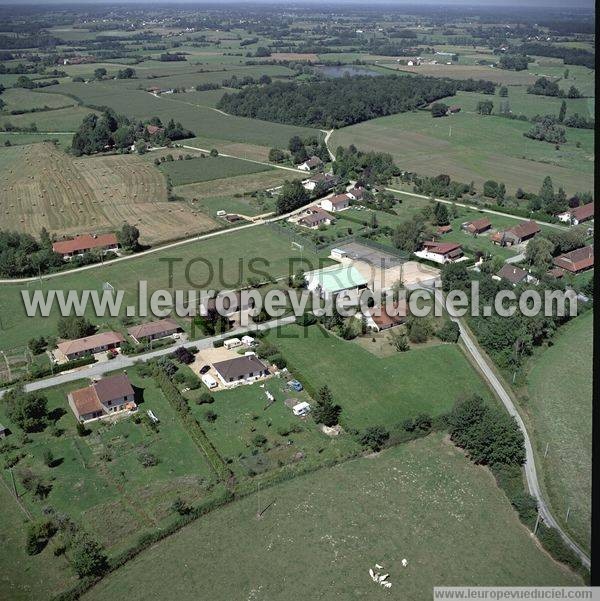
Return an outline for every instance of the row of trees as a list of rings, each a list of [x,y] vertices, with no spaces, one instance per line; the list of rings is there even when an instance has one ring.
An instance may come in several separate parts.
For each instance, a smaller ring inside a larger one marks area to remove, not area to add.
[[[263,86],[251,86],[235,94],[225,94],[218,103],[218,108],[232,114],[265,120],[304,126],[336,128],[391,114],[413,110],[439,99],[453,95],[457,90],[477,91],[494,94],[495,86],[490,82],[470,80],[466,81],[455,81],[426,77],[413,77],[409,78],[393,75],[379,77],[359,76],[301,84],[293,82],[276,82]]]

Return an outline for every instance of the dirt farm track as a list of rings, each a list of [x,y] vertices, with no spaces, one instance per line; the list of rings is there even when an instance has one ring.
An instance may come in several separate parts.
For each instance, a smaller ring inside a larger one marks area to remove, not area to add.
[[[115,231],[125,222],[139,227],[142,242],[153,244],[207,231],[217,225],[209,216],[192,210],[187,204],[167,201],[166,183],[162,174],[148,161],[134,155],[85,158],[74,158],[57,149],[50,143],[4,148],[0,157],[0,214],[3,228],[38,235],[43,226],[52,234],[60,236],[81,233]]]

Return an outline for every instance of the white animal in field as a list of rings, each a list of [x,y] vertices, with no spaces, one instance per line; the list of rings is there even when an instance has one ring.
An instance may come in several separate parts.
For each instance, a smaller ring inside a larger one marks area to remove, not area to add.
[[[383,582],[382,585],[387,588],[391,588],[392,587],[392,583],[390,582]]]
[[[370,567],[369,572],[369,574],[372,579],[375,580],[375,575],[372,569]]]
[[[408,563],[407,559],[403,558],[401,562],[403,567],[406,567]]]
[[[379,564],[375,564],[375,567],[378,569],[383,569],[383,566]]]
[[[382,583],[388,578],[389,574],[380,575],[378,579],[379,583]]]

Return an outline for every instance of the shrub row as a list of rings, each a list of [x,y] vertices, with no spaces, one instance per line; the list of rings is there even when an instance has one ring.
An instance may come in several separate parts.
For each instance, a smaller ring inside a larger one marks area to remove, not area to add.
[[[231,477],[232,473],[227,467],[223,459],[208,438],[198,421],[191,415],[188,403],[168,376],[162,369],[158,369],[155,376],[156,381],[166,398],[179,414],[186,429],[194,442],[206,457],[211,467],[219,479],[226,480]]]

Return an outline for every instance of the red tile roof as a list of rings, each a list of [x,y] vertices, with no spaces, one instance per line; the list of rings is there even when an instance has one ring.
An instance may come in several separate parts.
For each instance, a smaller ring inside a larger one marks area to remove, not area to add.
[[[437,254],[445,255],[462,248],[460,244],[445,242],[425,241],[423,245],[428,251]]]
[[[124,339],[120,333],[109,331],[78,339],[62,342],[57,345],[58,349],[66,356],[73,354],[89,351],[102,346],[115,345],[124,341]]]
[[[147,337],[170,331],[179,329],[179,326],[175,320],[168,318],[164,319],[145,323],[134,326],[128,329],[129,334],[136,339]]]
[[[484,231],[491,228],[491,222],[486,218],[482,218],[480,219],[474,220],[468,223],[466,227],[469,231],[477,233]]]
[[[334,196],[327,199],[325,199],[332,203],[331,204],[335,206],[340,205],[345,205],[349,204],[350,198],[345,194],[339,194]]]
[[[444,234],[452,231],[452,226],[450,225],[445,225],[443,226],[438,226],[437,229],[437,233],[440,234]]]
[[[570,211],[571,216],[579,221],[579,222],[591,219],[594,217],[594,202],[592,202],[575,208]]]
[[[77,411],[78,417],[87,414],[98,411],[103,411],[103,408],[97,396],[93,386],[89,386],[84,388],[72,391],[70,395],[74,405]]]
[[[515,284],[519,283],[523,281],[527,278],[527,271],[524,270],[516,266],[509,264],[504,264],[500,270],[498,271],[497,276],[507,280],[512,283]]]
[[[508,230],[515,234],[518,238],[522,238],[530,236],[539,233],[541,229],[538,224],[534,221],[526,221],[528,222],[521,223],[513,227]]]
[[[564,254],[557,257],[553,260],[554,265],[572,273],[576,273],[593,267],[594,263],[594,249],[593,244]]]
[[[403,323],[405,321],[408,314],[408,308],[405,300],[400,300],[393,303],[393,308],[392,315],[388,314],[384,305],[371,312],[371,317],[374,323],[381,329],[382,329]]]
[[[159,126],[153,125],[147,125],[146,128],[147,132],[151,135],[155,135],[156,134],[164,131],[164,128]]]
[[[94,235],[89,234],[78,236],[73,239],[55,242],[53,245],[53,251],[60,254],[70,254],[76,252],[81,252],[92,249],[109,247],[118,245],[117,236],[113,233],[108,234]]]

